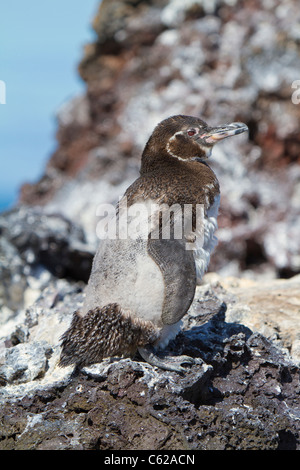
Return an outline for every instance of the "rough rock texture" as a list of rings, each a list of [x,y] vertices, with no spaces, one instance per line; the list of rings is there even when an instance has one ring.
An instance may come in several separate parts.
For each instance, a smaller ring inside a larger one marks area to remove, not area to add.
[[[20,204],[0,218],[0,449],[198,449],[295,449],[300,450],[300,277],[300,225],[299,106],[292,102],[292,81],[299,79],[299,8],[297,0],[228,1],[182,0],[103,0],[93,23],[96,36],[94,44],[87,45],[78,71],[86,84],[86,93],[65,104],[58,114],[57,146],[39,183],[23,185]],[[101,363],[78,371],[57,366],[60,353],[59,338],[69,325],[73,312],[81,306],[96,244],[97,207],[100,203],[115,202],[138,174],[140,152],[155,124],[169,115],[180,113],[200,115],[212,125],[241,120],[248,124],[251,133],[225,141],[214,149],[212,163],[220,181],[222,194],[218,236],[219,243],[208,274],[197,291],[182,331],[169,346],[166,355],[192,355],[197,362],[183,375],[159,370],[143,362],[141,358],[105,360]]]
[[[0,215],[0,277],[1,281],[0,288],[0,325],[4,324],[15,316],[21,310],[32,304],[51,280],[57,277],[66,278],[87,282],[90,272],[94,252],[92,247],[87,243],[83,229],[77,224],[67,219],[62,215],[57,213],[48,214],[40,209],[22,206]]]
[[[159,370],[143,362],[140,358],[107,360],[100,364],[75,372],[72,367],[62,368],[57,367],[60,350],[58,342],[60,336],[70,321],[73,311],[81,306],[84,294],[81,287],[61,279],[51,282],[35,303],[24,312],[23,320],[8,331],[0,344],[0,449],[128,449],[198,449],[300,449],[300,379],[299,360],[287,354],[292,339],[278,328],[277,344],[258,332],[253,332],[238,319],[250,307],[215,280],[197,288],[196,298],[184,322],[184,329],[170,345],[166,353],[172,355],[187,354],[195,358],[196,362],[184,375]],[[295,278],[292,287],[300,287],[300,280]],[[248,287],[239,290],[239,296],[248,292]],[[289,285],[282,289],[283,294],[289,291]],[[232,284],[232,279],[224,279],[224,283]],[[253,308],[260,309],[260,300]],[[274,317],[274,332],[276,329],[276,317]]]
[[[279,346],[286,349],[296,362],[300,363],[300,275],[296,276],[288,280],[279,279],[275,280],[256,281],[242,278],[223,278],[213,272],[206,276],[206,280],[211,282],[213,286],[217,287],[225,292],[224,299],[229,305],[226,317],[228,321],[238,322],[248,327],[252,330],[263,334]]]

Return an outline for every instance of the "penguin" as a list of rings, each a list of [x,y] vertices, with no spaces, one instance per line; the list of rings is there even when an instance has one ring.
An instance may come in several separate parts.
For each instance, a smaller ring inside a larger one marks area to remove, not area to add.
[[[101,241],[95,255],[82,309],[74,313],[70,326],[61,338],[60,366],[74,365],[80,368],[98,362],[107,357],[133,357],[138,352],[142,359],[155,367],[180,373],[186,370],[185,365],[194,363],[194,359],[187,356],[161,357],[160,352],[164,350],[170,341],[176,337],[182,325],[182,318],[188,311],[193,301],[196,289],[208,267],[211,254],[217,243],[215,232],[217,228],[217,218],[220,201],[220,186],[215,174],[207,163],[215,143],[248,130],[246,124],[238,122],[212,128],[197,116],[175,115],[161,121],[155,128],[147,142],[141,156],[140,175],[129,187],[117,205],[115,218],[119,229],[116,236],[108,236]]]

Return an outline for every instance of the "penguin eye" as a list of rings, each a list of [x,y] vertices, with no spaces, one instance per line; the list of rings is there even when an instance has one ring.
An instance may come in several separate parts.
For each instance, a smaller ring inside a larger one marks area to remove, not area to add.
[[[191,136],[195,135],[196,134],[196,130],[194,129],[189,129],[187,132],[188,135]]]

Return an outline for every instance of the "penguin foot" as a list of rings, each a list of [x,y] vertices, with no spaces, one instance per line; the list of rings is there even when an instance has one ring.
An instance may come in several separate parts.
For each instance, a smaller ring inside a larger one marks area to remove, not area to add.
[[[181,365],[185,364],[192,364],[196,362],[192,357],[186,356],[178,356],[166,358],[165,359],[158,357],[153,346],[147,345],[142,348],[138,348],[138,352],[145,361],[152,365],[164,370],[173,371],[180,373],[186,372],[186,368]]]

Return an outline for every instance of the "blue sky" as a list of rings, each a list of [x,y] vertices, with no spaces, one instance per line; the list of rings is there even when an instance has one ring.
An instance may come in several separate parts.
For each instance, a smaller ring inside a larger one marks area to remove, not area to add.
[[[48,159],[56,147],[55,135],[56,129],[55,113],[62,103],[84,91],[84,85],[77,72],[77,66],[83,54],[83,45],[96,39],[91,26],[91,22],[100,2],[96,0],[50,0],[43,2],[39,0],[10,0],[1,3],[0,32],[0,80],[6,84],[6,104],[0,104],[0,210],[7,208],[16,200],[22,182],[35,182],[42,173]]]

